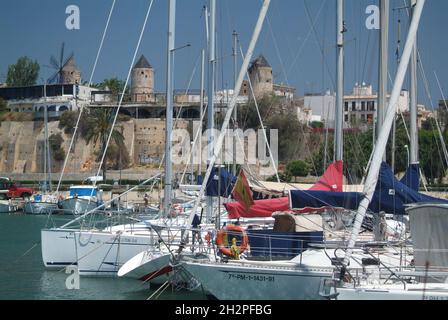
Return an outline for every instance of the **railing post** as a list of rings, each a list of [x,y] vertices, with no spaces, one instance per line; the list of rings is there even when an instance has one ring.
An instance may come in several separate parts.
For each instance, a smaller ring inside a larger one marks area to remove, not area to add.
[[[303,240],[299,240],[301,241],[301,246],[300,261],[300,266],[302,266],[302,262],[303,252]]]
[[[270,261],[272,261],[272,248],[271,241],[271,237],[269,234],[268,238],[269,236],[268,240],[269,238],[269,249],[270,255],[269,253]]]

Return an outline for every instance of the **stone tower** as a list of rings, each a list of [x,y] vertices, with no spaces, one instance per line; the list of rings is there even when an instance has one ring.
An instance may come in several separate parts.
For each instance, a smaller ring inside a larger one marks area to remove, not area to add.
[[[135,65],[132,71],[131,82],[131,96],[132,102],[148,102],[150,101],[154,91],[154,70],[143,54]]]
[[[261,98],[266,95],[272,94],[274,90],[273,87],[273,79],[272,68],[262,54],[258,58],[253,61],[249,69],[249,75],[253,88],[256,99]],[[252,96],[250,93],[250,99]]]
[[[61,83],[64,84],[81,84],[81,73],[76,64],[74,57],[71,57],[66,63],[63,67],[61,73]]]

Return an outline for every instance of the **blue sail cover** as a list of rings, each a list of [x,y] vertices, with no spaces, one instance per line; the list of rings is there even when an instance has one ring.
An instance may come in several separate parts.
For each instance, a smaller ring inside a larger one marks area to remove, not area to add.
[[[304,212],[329,208],[343,208],[353,210],[357,209],[362,198],[362,194],[354,192],[339,192],[317,191],[290,190],[290,206],[291,210]]]
[[[237,179],[237,178],[230,173],[224,168],[220,169],[221,173],[219,174],[219,167],[215,167],[212,172],[206,186],[206,195],[209,196],[216,197],[221,196],[226,198],[230,196],[233,189],[233,186]],[[221,176],[221,178],[218,177]]]
[[[400,182],[404,184],[413,190],[418,191],[419,191],[420,181],[420,169],[419,164],[411,164],[407,170],[404,176],[400,181]]]
[[[369,210],[376,213],[383,211],[390,214],[405,215],[405,205],[417,203],[435,203],[448,204],[448,201],[435,198],[419,193],[396,179],[387,163],[382,163],[376,190],[372,199]],[[311,208],[320,209],[329,207],[350,209],[355,211],[363,197],[363,193],[343,193],[323,192],[292,190],[290,193],[290,206],[292,210],[302,210]]]

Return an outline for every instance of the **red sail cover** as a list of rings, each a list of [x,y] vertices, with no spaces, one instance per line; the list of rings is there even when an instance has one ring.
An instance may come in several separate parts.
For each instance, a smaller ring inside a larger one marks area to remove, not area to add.
[[[271,217],[274,212],[285,211],[290,211],[289,206],[289,198],[287,197],[280,198],[254,201],[254,203],[249,210],[246,210],[244,205],[239,202],[235,202],[224,204],[228,212],[228,216],[230,219],[245,218],[260,218]],[[343,192],[343,161],[337,161],[332,164],[329,167],[322,177],[310,190],[316,191]]]
[[[343,192],[343,161],[336,161],[330,165],[324,174],[318,182],[308,190],[315,191],[341,192]]]

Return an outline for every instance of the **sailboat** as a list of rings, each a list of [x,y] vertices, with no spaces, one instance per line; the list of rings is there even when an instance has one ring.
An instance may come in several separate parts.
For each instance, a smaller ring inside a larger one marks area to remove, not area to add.
[[[133,219],[121,224],[99,228],[90,227],[73,229],[68,227],[78,222],[128,193],[149,182],[158,179],[160,174],[148,179],[138,186],[130,189],[121,195],[100,205],[95,204],[93,209],[82,209],[85,213],[81,216],[59,228],[43,229],[41,233],[42,243],[42,257],[46,267],[63,267],[69,265],[77,265],[81,275],[98,276],[116,275],[119,268],[127,261],[137,254],[149,248],[160,246],[162,242],[180,242],[182,228],[185,224],[185,218],[181,215],[174,219],[169,218],[172,206],[171,195],[171,149],[170,145],[172,122],[172,82],[168,76],[167,83],[166,143],[168,150],[166,154],[167,164],[165,168],[165,203],[164,210],[155,218],[151,220]],[[90,187],[85,187],[87,191],[78,187],[73,187],[72,199],[79,199],[81,195],[79,192],[86,192],[86,196],[94,195],[95,190]],[[172,56],[174,52],[174,41],[169,40],[168,75],[172,74],[169,69],[172,63]],[[170,13],[170,29],[175,27]],[[170,5],[170,12],[174,13],[173,7],[174,1]],[[147,14],[147,19],[152,5],[151,1]],[[169,33],[174,38],[174,33]],[[138,50],[138,45],[134,57]]]
[[[103,203],[101,197],[102,193],[97,186],[79,185],[81,186],[71,186],[69,190],[69,196],[58,203],[59,208],[65,213],[69,214],[80,215],[93,210]]]
[[[397,248],[371,243],[360,243],[355,247],[355,242],[352,238],[351,247],[351,254],[346,254],[340,248],[342,244],[336,244],[335,249],[327,245],[310,248],[290,261],[264,261],[232,260],[227,263],[213,262],[185,262],[183,267],[202,284],[204,290],[219,299],[326,299],[332,296],[333,292],[326,293],[322,289],[326,283],[333,283],[334,272],[339,272],[343,281],[347,274],[356,274],[373,266],[378,267],[378,265],[389,271],[389,276],[394,275],[394,270],[401,265],[397,261]],[[339,76],[341,75],[342,65],[341,53],[343,52],[343,0],[338,0],[338,26]],[[327,207],[346,208],[348,203],[338,204],[319,199],[316,191],[302,191],[304,195],[315,192],[309,197],[321,203],[311,208],[323,208]],[[389,106],[394,107],[401,87],[400,81],[397,79]],[[361,204],[365,214],[370,202],[366,203],[366,193],[358,195],[362,198],[352,206]],[[291,209],[304,209],[309,206],[294,204],[293,194],[300,191],[291,191]],[[364,217],[355,219],[354,228],[358,234]],[[367,199],[372,199],[377,181],[374,186],[366,184],[366,189],[370,192]],[[417,19],[413,20],[414,31],[417,27],[423,3],[419,3],[420,11]],[[338,95],[342,95],[342,78],[338,78]],[[377,168],[376,177],[380,170],[380,163],[372,163],[370,170]],[[341,271],[341,265],[346,267],[350,266],[350,271],[345,274]],[[339,193],[327,193],[336,198]],[[375,160],[381,159],[383,155],[374,157]],[[412,32],[407,40],[412,42]],[[401,69],[406,68],[403,63]],[[407,265],[407,260],[402,262]],[[384,135],[384,129],[380,132]]]
[[[49,144],[48,131],[48,106],[45,104],[44,111],[44,160],[44,164],[45,180],[43,194],[37,194],[33,195],[32,199],[27,199],[23,207],[23,212],[27,214],[50,214],[58,210],[57,199],[54,195],[49,194],[48,191],[51,193],[51,161]],[[44,87],[44,98],[46,101],[46,84]],[[49,188],[50,190],[46,189]]]
[[[17,211],[19,206],[12,204],[11,200],[0,200],[0,213],[12,213]]]
[[[447,247],[444,233],[441,229],[446,223],[447,205],[438,203],[416,204],[406,209],[411,218],[411,234],[413,241],[415,267],[409,267],[404,270],[392,271],[382,273],[375,270],[370,276],[364,272],[362,280],[356,276],[351,276],[344,281],[345,276],[353,273],[348,264],[359,233],[359,226],[365,215],[365,209],[369,204],[375,187],[381,159],[384,153],[387,139],[391,129],[395,110],[393,103],[389,103],[384,127],[380,133],[377,145],[374,151],[372,165],[366,180],[365,197],[358,208],[356,222],[338,275],[324,285],[322,294],[337,299],[364,299],[391,300],[395,299],[404,300],[448,300],[448,286],[446,282],[448,278],[446,254]],[[407,66],[413,51],[416,60],[416,35],[425,0],[417,0],[413,7],[413,15],[408,38],[398,72],[392,95],[394,102],[398,95],[397,93],[403,82]],[[329,286],[328,283],[333,283],[333,287]]]
[[[183,259],[196,258],[204,259],[209,262],[211,256],[207,254],[203,255],[192,252],[182,252],[187,246],[187,242],[188,232],[183,232],[179,243],[170,246],[170,250],[165,250],[156,254],[149,252],[142,252],[130,260],[119,270],[118,275],[123,276],[128,275],[142,279],[154,278],[154,274],[160,275],[156,270],[164,270],[169,273],[172,269],[172,265]],[[184,228],[189,228],[192,226],[196,216],[202,212],[202,199],[205,194],[214,172],[215,172],[215,163],[224,139],[225,132],[223,129],[217,140],[216,145],[211,156],[207,170],[197,198],[191,211],[185,222]],[[269,6],[271,0],[264,0],[252,38],[238,78],[236,82],[234,92],[240,92],[245,74],[249,64]],[[237,95],[234,95],[230,104],[224,121],[223,128],[227,128],[229,124],[237,99]],[[208,198],[207,205],[207,221],[211,221],[212,203]],[[210,105],[213,100],[213,86],[210,86],[209,96],[208,100]],[[214,21],[215,1],[211,0],[211,16]],[[214,48],[214,40],[211,40],[210,48]],[[212,35],[211,39],[214,39],[214,31],[209,33]],[[201,231],[207,233],[207,228],[203,228]],[[212,53],[211,55],[211,62],[215,60]],[[211,226],[211,230],[216,230],[215,226]],[[210,30],[214,30],[213,22]],[[192,280],[189,276],[187,281]],[[171,0],[170,3],[175,2]]]

